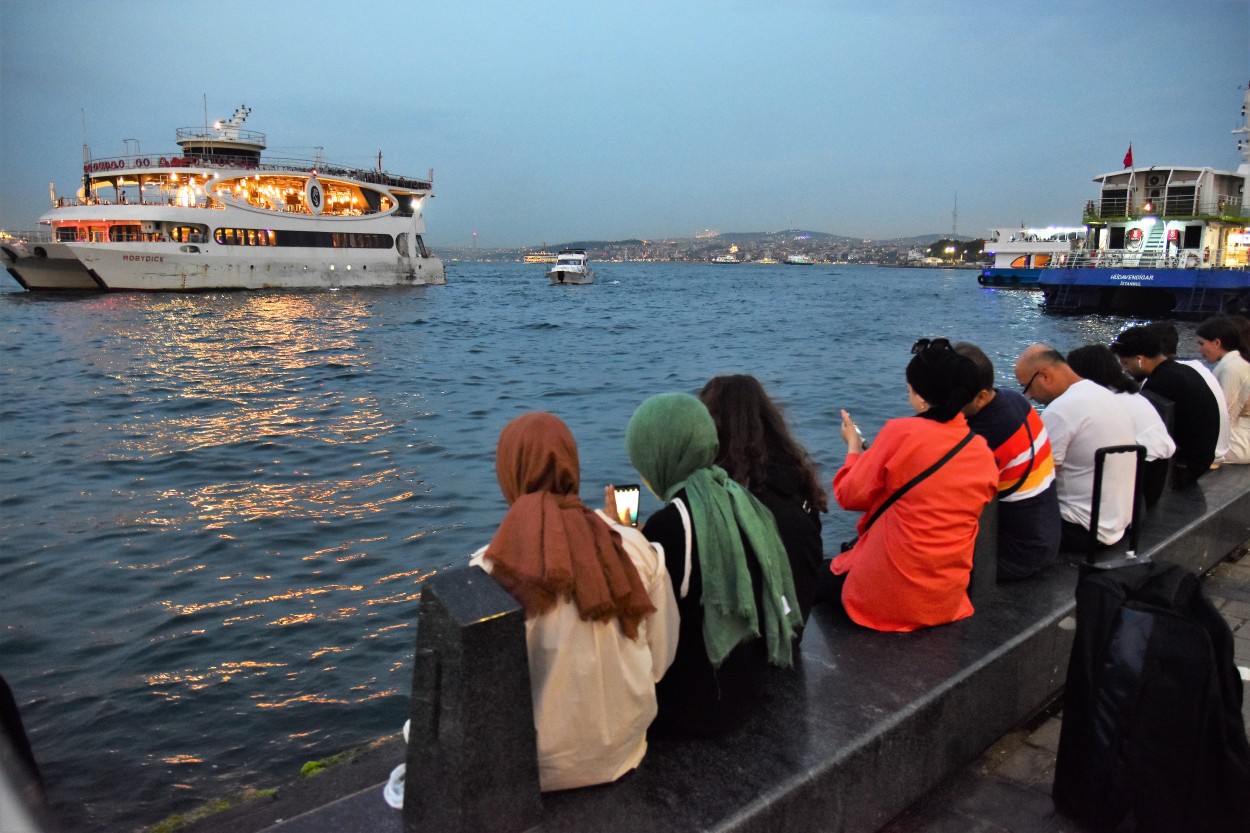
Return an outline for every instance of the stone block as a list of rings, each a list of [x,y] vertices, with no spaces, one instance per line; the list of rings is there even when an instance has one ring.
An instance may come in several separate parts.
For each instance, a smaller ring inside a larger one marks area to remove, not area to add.
[[[435,830],[444,833],[515,833],[537,825],[542,812],[523,611],[515,600],[483,570],[476,566],[439,573],[425,583],[418,617],[403,814],[406,833]]]

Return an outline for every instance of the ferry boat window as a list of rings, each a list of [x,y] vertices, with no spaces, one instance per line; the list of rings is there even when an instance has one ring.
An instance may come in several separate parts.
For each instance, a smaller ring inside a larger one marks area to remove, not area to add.
[[[1014,259],[1010,264],[1012,268],[1025,268],[1027,265],[1027,256],[1022,255]]]
[[[1103,190],[1100,209],[1100,215],[1104,217],[1113,216],[1126,216],[1128,208],[1128,190]]]
[[[56,229],[56,242],[74,242],[77,238],[77,227],[61,227]]]
[[[1197,249],[1201,247],[1202,229],[1202,225],[1189,225],[1184,228],[1183,248],[1188,249]]]
[[[1109,237],[1108,248],[1113,249],[1123,249],[1125,246],[1125,237],[1126,231],[1124,227],[1114,226],[1109,229]]]

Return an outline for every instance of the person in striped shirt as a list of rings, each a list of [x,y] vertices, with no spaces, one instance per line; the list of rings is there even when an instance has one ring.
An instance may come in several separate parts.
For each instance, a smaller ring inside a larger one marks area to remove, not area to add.
[[[996,388],[993,364],[981,349],[971,343],[958,343],[954,349],[976,365],[981,389],[971,403],[962,409],[970,428],[986,440],[993,452],[999,469],[997,547],[997,573],[999,581],[1013,581],[1030,577],[1054,562],[1058,557],[1061,523],[1053,457],[1046,429],[1036,411],[1023,395],[1013,390]]]

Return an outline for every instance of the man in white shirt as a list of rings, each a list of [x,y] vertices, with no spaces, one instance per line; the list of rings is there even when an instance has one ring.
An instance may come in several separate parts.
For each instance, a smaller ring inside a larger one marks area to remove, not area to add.
[[[1135,445],[1135,431],[1131,415],[1110,390],[1077,375],[1058,351],[1046,344],[1033,344],[1021,354],[1015,365],[1015,374],[1025,396],[1048,407],[1041,415],[1052,446],[1062,523],[1061,551],[1083,552],[1089,546],[1095,455],[1101,447]],[[1108,546],[1118,542],[1131,521],[1136,479],[1136,460],[1131,454],[1118,454],[1105,457],[1097,537],[1099,545]]]

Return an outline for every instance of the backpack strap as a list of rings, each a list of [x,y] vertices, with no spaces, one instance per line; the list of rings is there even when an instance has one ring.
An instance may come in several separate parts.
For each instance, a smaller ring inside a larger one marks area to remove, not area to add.
[[[908,491],[936,471],[951,459],[965,446],[972,440],[975,435],[970,429],[967,435],[940,459],[928,468],[913,478],[897,490],[885,501],[875,511],[864,528],[864,532],[878,519],[881,514]]]

